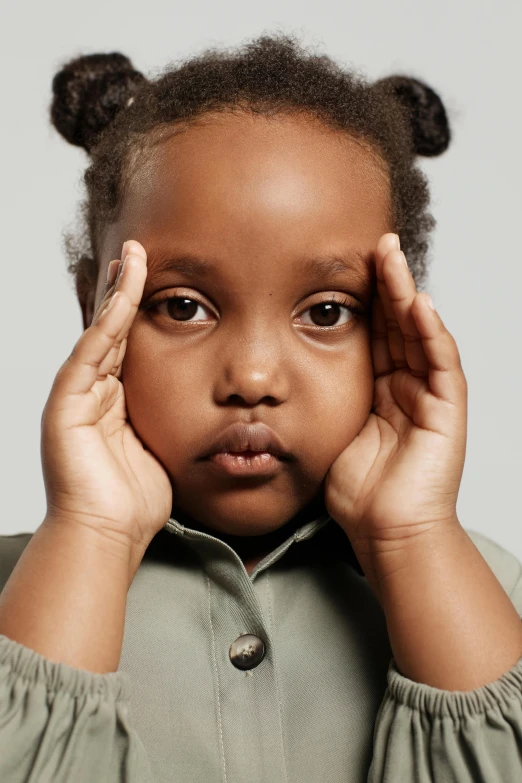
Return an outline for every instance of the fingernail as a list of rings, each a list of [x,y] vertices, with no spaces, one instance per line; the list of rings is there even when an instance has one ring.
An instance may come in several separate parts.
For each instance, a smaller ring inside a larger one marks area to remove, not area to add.
[[[122,246],[121,257],[122,260],[124,260],[128,251],[126,245],[127,247],[127,241],[125,241]]]
[[[114,275],[113,276],[114,268],[114,263],[111,261],[108,266],[107,270],[106,287],[109,288],[110,286],[111,279]]]
[[[435,308],[431,297],[428,293],[426,297],[426,302],[429,308],[433,310],[435,310]]]
[[[398,235],[397,234],[395,235],[396,239],[396,244],[397,250],[400,250],[400,239]]]
[[[122,273],[124,264],[124,259],[122,262],[121,260],[118,266],[118,269],[115,281],[115,286],[117,286],[119,279]]]

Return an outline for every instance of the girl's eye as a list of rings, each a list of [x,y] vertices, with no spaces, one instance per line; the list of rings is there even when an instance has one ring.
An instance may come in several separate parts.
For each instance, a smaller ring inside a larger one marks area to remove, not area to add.
[[[165,298],[151,302],[150,304],[146,305],[145,309],[150,309],[154,311],[158,311],[159,306],[165,304],[167,317],[171,317],[175,320],[188,321],[192,318],[197,311],[198,307],[204,307],[199,301],[183,296]]]
[[[361,308],[354,305],[350,300],[345,297],[331,298],[317,303],[305,310],[304,313],[310,312],[312,320],[312,325],[320,327],[335,327],[343,326],[354,318],[354,313],[361,311]],[[344,309],[352,315],[341,324],[337,323],[340,309]]]
[[[352,300],[342,295],[330,295],[329,299],[319,302],[306,309],[304,313],[311,312],[312,322],[305,325],[321,327],[334,327],[343,326],[348,322],[353,320],[354,314],[362,313],[362,306],[354,304]],[[163,314],[175,321],[195,323],[192,319],[199,308],[208,309],[197,300],[183,296],[176,297],[166,297],[151,302],[142,307],[142,309],[149,310]],[[340,308],[348,311],[352,316],[341,324],[337,323]],[[165,311],[160,313],[159,307],[165,305]]]

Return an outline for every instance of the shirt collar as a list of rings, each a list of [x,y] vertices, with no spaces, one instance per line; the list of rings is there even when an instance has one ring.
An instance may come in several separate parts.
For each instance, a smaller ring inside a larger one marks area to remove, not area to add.
[[[284,541],[261,560],[249,575],[252,580],[261,572],[281,559],[292,546],[298,559],[314,563],[325,558],[345,561],[357,571],[360,575],[364,575],[354,554],[348,537],[328,513],[322,513],[316,519],[308,521],[299,527]],[[204,560],[218,558],[235,559],[238,564],[242,566],[241,560],[235,550],[216,536],[188,527],[171,516],[162,530],[173,534],[184,540],[202,556]],[[309,540],[317,536],[316,540],[310,547]],[[297,551],[292,545],[299,544]]]

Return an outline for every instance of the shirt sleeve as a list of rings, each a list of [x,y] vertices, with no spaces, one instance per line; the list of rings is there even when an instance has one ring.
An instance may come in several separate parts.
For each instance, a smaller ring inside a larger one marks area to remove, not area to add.
[[[513,667],[497,680],[473,691],[447,691],[411,680],[400,673],[394,659],[390,661],[387,678],[387,688],[377,716],[374,728],[374,750],[367,783],[508,783],[522,780],[522,656]],[[520,615],[522,604],[522,576],[519,576],[514,588],[509,594]]]
[[[144,748],[129,720],[128,705],[130,690],[129,675],[123,672],[94,673],[49,660],[35,651],[0,634],[0,780],[12,783],[25,783],[29,780],[50,783],[152,783],[151,767]]]

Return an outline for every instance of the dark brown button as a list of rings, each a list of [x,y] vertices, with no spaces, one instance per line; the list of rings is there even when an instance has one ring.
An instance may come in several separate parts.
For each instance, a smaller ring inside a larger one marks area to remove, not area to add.
[[[257,636],[250,634],[245,634],[238,637],[232,644],[229,651],[229,657],[234,666],[240,669],[245,670],[254,668],[263,660],[265,653],[265,646],[262,640]]]

